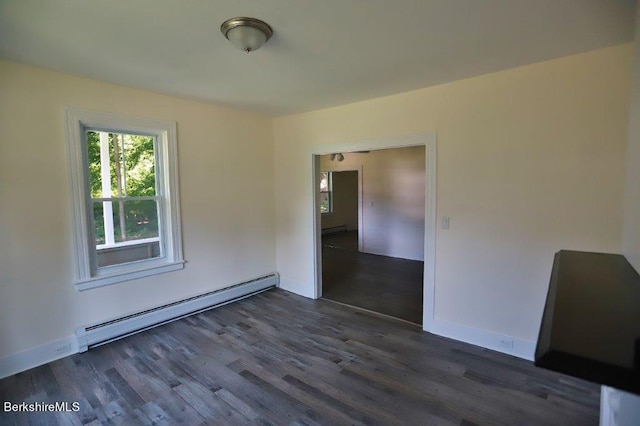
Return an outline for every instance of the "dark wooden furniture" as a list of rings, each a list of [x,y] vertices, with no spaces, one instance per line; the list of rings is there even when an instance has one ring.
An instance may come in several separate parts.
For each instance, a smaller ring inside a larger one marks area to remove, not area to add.
[[[535,365],[640,395],[640,277],[623,255],[570,251],[562,251],[556,253],[535,356]]]

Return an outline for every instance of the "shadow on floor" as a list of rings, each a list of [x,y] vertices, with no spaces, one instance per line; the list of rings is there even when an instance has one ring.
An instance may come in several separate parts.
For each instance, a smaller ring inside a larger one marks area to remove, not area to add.
[[[323,298],[366,309],[422,325],[423,277],[423,262],[364,253],[358,251],[357,231],[322,236],[322,268]]]

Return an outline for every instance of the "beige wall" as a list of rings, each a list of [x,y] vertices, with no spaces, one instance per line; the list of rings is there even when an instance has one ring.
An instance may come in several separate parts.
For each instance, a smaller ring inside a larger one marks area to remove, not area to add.
[[[312,212],[312,151],[331,152],[331,146],[362,140],[428,132],[437,132],[437,217],[450,216],[451,228],[437,231],[435,315],[439,319],[532,342],[536,340],[554,253],[561,249],[613,252],[621,252],[623,186],[632,48],[627,44],[401,94],[314,112],[274,119],[277,263],[284,287],[308,295],[313,295],[314,269]]]
[[[321,170],[337,170],[354,169],[362,171],[362,210],[363,220],[362,233],[362,252],[415,260],[424,260],[425,174],[425,150],[424,146],[376,150],[372,150],[368,153],[345,153],[343,162],[330,161],[329,156],[321,156]]]
[[[640,269],[640,7],[638,7],[636,18],[636,27],[632,90],[629,121],[629,128],[627,154],[625,195],[623,251],[625,255],[638,272]]]
[[[0,61],[0,358],[73,335],[75,327],[101,321],[234,284],[275,270],[274,206],[273,163],[264,159],[273,157],[272,119],[253,114],[175,98]],[[184,255],[187,262],[184,270],[80,292],[72,285],[71,226],[67,149],[63,128],[63,106],[70,106],[175,121],[178,131],[179,170]]]

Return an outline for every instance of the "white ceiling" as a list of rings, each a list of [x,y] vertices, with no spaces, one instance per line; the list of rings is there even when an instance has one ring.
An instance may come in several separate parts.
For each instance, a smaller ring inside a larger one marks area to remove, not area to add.
[[[324,108],[420,88],[526,64],[632,41],[636,0],[132,0],[0,0],[0,58],[129,86],[258,112],[275,116]],[[222,21],[235,16],[248,16],[265,20],[274,28],[274,36],[261,50],[248,54],[236,50],[219,32]]]

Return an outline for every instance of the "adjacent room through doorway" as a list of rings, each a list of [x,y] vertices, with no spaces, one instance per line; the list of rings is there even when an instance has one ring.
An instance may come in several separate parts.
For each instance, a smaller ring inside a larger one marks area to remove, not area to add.
[[[321,251],[322,295],[325,299],[365,309],[421,325],[423,316],[424,229],[425,205],[425,146],[370,151],[342,152],[320,156],[320,169]]]

